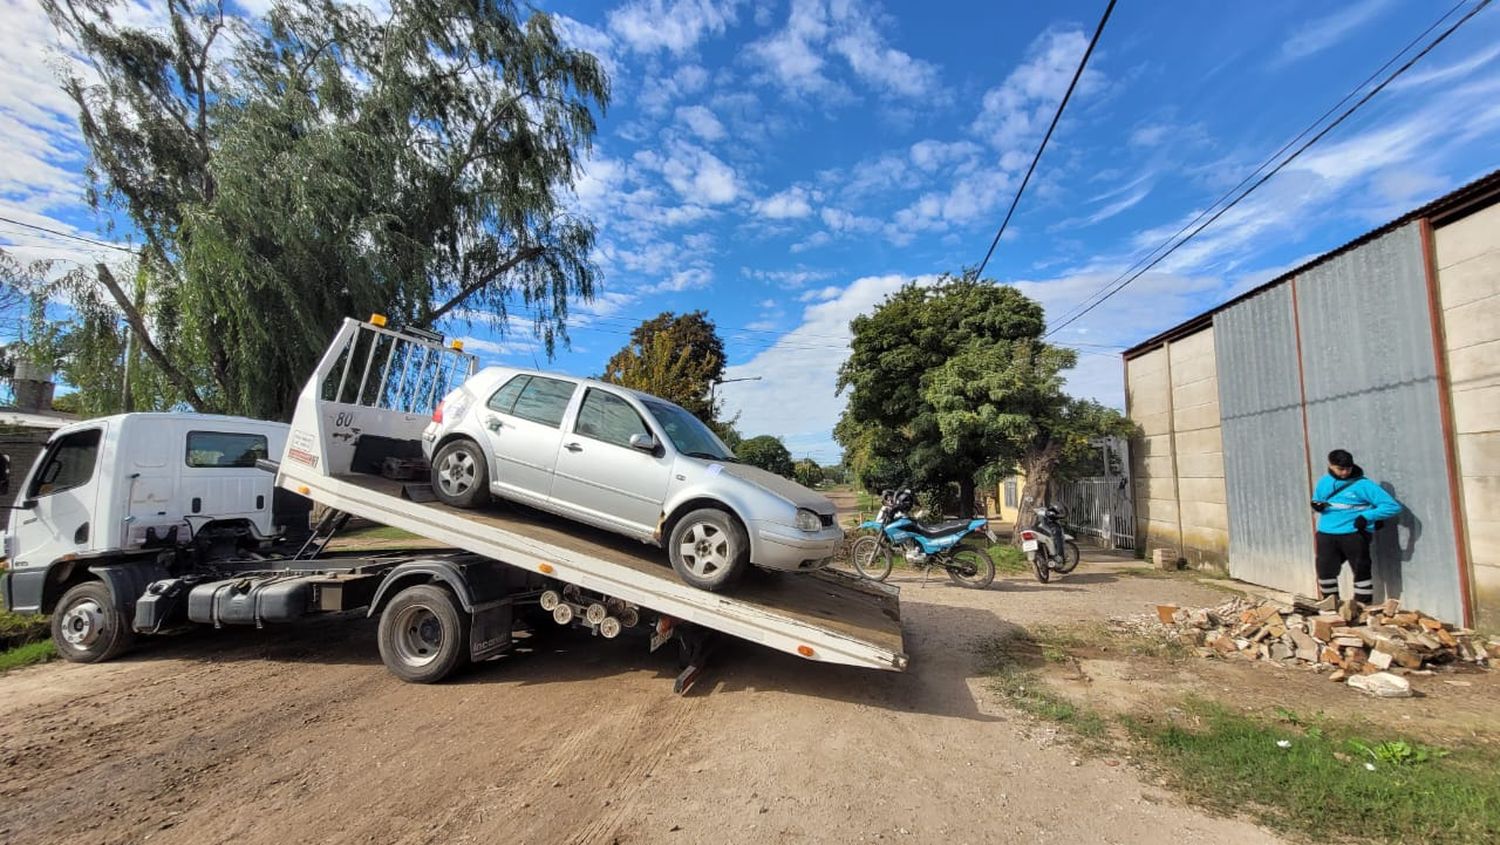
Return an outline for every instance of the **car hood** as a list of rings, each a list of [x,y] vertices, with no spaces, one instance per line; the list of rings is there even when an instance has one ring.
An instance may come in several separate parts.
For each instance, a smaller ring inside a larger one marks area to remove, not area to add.
[[[834,514],[834,507],[829,499],[791,480],[771,472],[744,463],[725,463],[723,472],[760,487],[771,493],[787,500],[799,508],[805,508],[820,514]]]

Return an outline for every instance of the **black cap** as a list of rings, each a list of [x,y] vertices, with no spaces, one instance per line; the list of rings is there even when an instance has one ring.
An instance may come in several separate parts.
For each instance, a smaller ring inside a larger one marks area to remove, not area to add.
[[[1329,465],[1346,469],[1354,466],[1354,460],[1352,455],[1349,451],[1342,449],[1334,449],[1328,455],[1328,461]]]

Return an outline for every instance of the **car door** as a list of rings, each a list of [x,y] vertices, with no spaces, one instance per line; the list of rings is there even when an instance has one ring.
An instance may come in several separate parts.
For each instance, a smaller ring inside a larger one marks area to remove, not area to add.
[[[15,522],[14,559],[16,569],[47,566],[65,555],[83,553],[92,549],[92,539],[101,526],[91,525],[98,493],[98,457],[104,432],[101,426],[68,433],[50,443],[17,503],[22,507]]]
[[[563,437],[552,488],[553,509],[576,513],[632,534],[650,536],[656,529],[668,485],[672,458],[660,446],[651,453],[630,446],[631,435],[655,436],[635,408],[625,398],[596,387],[587,387],[570,433]]]
[[[491,488],[500,495],[543,503],[548,500],[562,437],[562,423],[578,386],[575,382],[537,375],[520,374],[501,386],[488,400],[485,408],[478,410],[493,459],[491,463]]]

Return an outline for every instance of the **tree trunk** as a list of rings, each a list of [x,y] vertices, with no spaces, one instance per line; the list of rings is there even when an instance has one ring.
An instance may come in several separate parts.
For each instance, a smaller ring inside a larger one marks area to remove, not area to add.
[[[973,518],[976,486],[973,476],[961,476],[958,481],[960,490],[958,508],[958,516],[962,519],[968,519]]]
[[[1029,450],[1022,460],[1022,467],[1026,475],[1025,484],[1018,504],[1016,520],[1012,533],[1012,542],[1019,545],[1021,532],[1034,527],[1037,521],[1034,510],[1046,505],[1050,493],[1051,479],[1060,457],[1060,446],[1050,442],[1040,448]]]
[[[127,297],[123,289],[107,266],[100,261],[95,268],[98,279],[104,285],[123,313],[139,346],[169,380],[183,393],[184,399],[196,411],[202,413],[213,413],[216,409],[204,401],[190,378],[179,368],[173,364],[155,343],[148,331],[144,319],[132,300]]]

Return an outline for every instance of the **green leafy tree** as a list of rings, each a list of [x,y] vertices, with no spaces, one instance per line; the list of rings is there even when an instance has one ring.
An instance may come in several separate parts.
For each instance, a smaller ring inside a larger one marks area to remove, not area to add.
[[[1035,371],[1024,360],[1042,354],[1067,356],[1066,351],[1051,352],[1039,341],[1045,326],[1042,308],[1015,289],[968,277],[946,276],[931,288],[910,284],[887,297],[873,312],[852,321],[851,354],[839,373],[838,388],[849,393],[848,403],[835,431],[862,484],[874,488],[909,484],[930,492],[956,486],[958,511],[965,516],[973,511],[976,472],[989,464],[1018,460],[1021,450],[1015,442],[1027,410],[1013,405],[1012,398],[1035,389],[1025,381]]]
[[[744,440],[735,450],[737,456],[742,462],[788,478],[794,478],[796,471],[791,454],[779,439],[770,435],[761,435]]]
[[[196,408],[270,418],[288,417],[299,386],[340,319],[380,311],[399,324],[429,326],[446,319],[488,322],[503,331],[510,307],[524,302],[550,355],[564,331],[568,302],[594,293],[593,225],[568,213],[564,204],[608,97],[608,82],[595,57],[562,45],[547,14],[520,15],[512,2],[396,2],[388,16],[337,0],[288,0],[252,22],[225,15],[222,3],[170,2],[166,28],[148,30],[127,25],[114,0],[42,0],[53,23],[90,65],[65,77],[89,154],[90,200],[100,211],[121,212],[140,237],[140,289],[131,290],[106,263],[66,277],[69,301],[102,302],[128,325],[143,367],[155,370],[177,400]]]
[[[972,514],[977,478],[993,478],[1020,467],[1028,474],[1025,501],[1045,502],[1054,479],[1087,461],[1096,437],[1128,433],[1132,426],[1116,410],[1065,395],[1065,372],[1076,364],[1076,352],[1042,342],[1044,321],[1041,307],[1012,288],[966,278],[946,277],[931,289],[909,285],[886,299],[872,314],[855,319],[851,358],[840,373],[840,387],[850,389],[849,404],[835,431],[860,481],[868,487],[890,487],[909,482],[935,502],[955,504],[963,517]],[[1022,523],[1033,518],[1023,507]]]
[[[659,396],[680,405],[711,426],[717,423],[717,410],[711,397],[713,384],[723,376],[726,361],[723,344],[714,324],[702,310],[679,315],[669,311],[643,322],[631,332],[628,343],[607,361],[602,380]]]
[[[794,462],[794,478],[800,484],[807,487],[815,487],[825,479],[822,467],[815,461],[809,458],[805,458]]]

